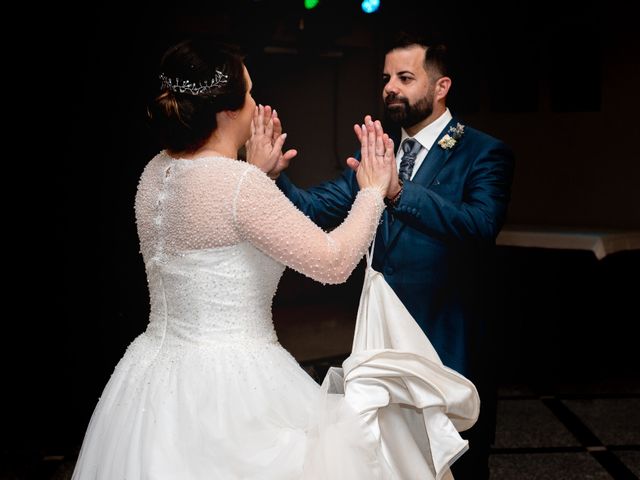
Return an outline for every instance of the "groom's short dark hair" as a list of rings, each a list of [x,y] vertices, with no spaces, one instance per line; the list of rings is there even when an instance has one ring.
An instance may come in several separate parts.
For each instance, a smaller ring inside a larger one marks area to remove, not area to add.
[[[426,49],[424,64],[426,71],[430,73],[435,72],[439,76],[449,76],[448,53],[448,49],[444,44],[434,37],[430,37],[425,34],[404,30],[398,32],[386,42],[385,53],[386,54],[393,50],[407,48],[413,45],[419,45]]]

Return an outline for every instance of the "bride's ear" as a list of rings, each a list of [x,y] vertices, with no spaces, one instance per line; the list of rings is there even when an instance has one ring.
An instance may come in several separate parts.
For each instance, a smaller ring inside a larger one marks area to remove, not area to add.
[[[228,110],[224,110],[216,113],[217,122],[219,126],[220,125],[231,123],[236,119],[238,115],[238,111]]]

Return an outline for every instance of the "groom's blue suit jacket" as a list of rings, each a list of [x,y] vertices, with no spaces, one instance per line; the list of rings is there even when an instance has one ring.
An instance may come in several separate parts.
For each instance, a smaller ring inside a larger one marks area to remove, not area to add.
[[[486,295],[493,295],[486,287],[491,284],[491,251],[506,216],[514,165],[513,153],[504,143],[481,132],[465,126],[464,133],[452,148],[444,149],[437,143],[458,120],[453,119],[442,131],[412,180],[405,182],[403,192],[394,212],[386,210],[376,235],[373,268],[381,272],[433,344],[444,364],[473,379],[488,346],[484,344],[490,308],[495,299]],[[306,190],[298,188],[283,174],[276,182],[288,198],[317,224],[327,229],[337,226],[346,216],[359,189],[354,172],[348,167],[339,178]]]

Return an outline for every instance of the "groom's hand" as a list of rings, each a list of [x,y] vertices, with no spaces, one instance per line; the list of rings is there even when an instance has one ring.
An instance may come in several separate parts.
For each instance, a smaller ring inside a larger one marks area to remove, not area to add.
[[[283,153],[281,151],[279,157],[274,167],[267,173],[270,178],[277,179],[280,173],[288,167],[291,160],[293,158],[297,155],[297,150],[293,149],[290,149]],[[282,133],[282,125],[276,110],[272,109],[271,118],[273,125],[273,133],[272,142],[274,145]]]

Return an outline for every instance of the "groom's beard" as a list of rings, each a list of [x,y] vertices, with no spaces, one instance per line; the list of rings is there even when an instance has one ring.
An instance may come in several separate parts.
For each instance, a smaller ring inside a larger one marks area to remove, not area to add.
[[[405,130],[417,124],[432,114],[433,110],[434,89],[430,87],[425,96],[418,100],[415,104],[411,105],[406,97],[398,96],[392,93],[385,98],[384,107],[385,112],[389,119],[403,127]],[[390,105],[391,102],[402,102],[400,104]]]

